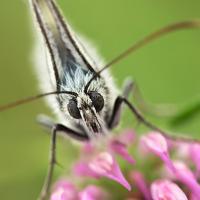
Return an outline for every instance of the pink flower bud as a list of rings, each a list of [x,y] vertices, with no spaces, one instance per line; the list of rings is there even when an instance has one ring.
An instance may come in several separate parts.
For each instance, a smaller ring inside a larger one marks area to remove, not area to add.
[[[94,146],[91,142],[88,142],[84,144],[82,150],[83,153],[86,154],[90,154],[94,152],[95,151],[95,147]]]
[[[55,188],[52,194],[51,195],[50,199],[53,200],[77,200],[78,198],[78,193],[75,187],[72,183],[69,182],[64,180],[61,180],[56,183]]]
[[[200,172],[200,144],[190,144],[189,149],[190,157],[196,166],[198,172]]]
[[[131,178],[134,182],[134,183],[139,190],[142,194],[143,195],[145,200],[151,200],[151,197],[149,189],[143,176],[140,172],[134,171],[130,173],[130,180]]]
[[[158,180],[154,182],[153,182],[151,186],[151,193],[153,200],[183,200],[187,200],[187,198],[183,191],[174,183],[170,181],[166,180]]]
[[[174,161],[173,164],[175,170],[171,170],[166,164],[166,167],[168,167],[167,174],[168,172],[169,177],[173,178],[172,179],[177,181],[177,180],[184,184],[188,189],[192,192],[193,196],[200,199],[200,186],[195,177],[193,173],[186,165],[186,164],[180,161]]]
[[[190,149],[190,147],[189,149],[190,144],[181,142],[177,142],[176,140],[176,144],[174,146],[175,152],[176,150],[176,155],[179,159],[188,160],[189,156],[190,152],[189,154]]]
[[[174,166],[176,170],[174,173],[175,178],[187,186],[188,190],[189,188],[193,194],[200,199],[200,186],[196,179],[195,178],[194,174],[193,173],[184,163],[180,161],[176,161],[175,163],[174,161]]]
[[[90,169],[100,176],[103,176],[111,179],[114,180],[124,186],[126,189],[131,190],[131,186],[130,185],[124,177],[121,171],[119,166],[112,155],[111,154],[107,152],[103,152],[103,153],[98,154],[89,164]]]
[[[120,136],[119,134],[118,138],[115,139],[118,140],[125,145],[128,146],[132,145],[135,139],[135,132],[132,130],[128,130],[124,131]]]
[[[106,199],[106,195],[104,191],[100,188],[92,185],[89,186],[84,189],[84,190],[79,193],[79,200],[101,200]]]
[[[160,156],[161,154],[166,153],[168,152],[168,148],[166,139],[159,133],[157,132],[150,132],[149,134],[141,137],[141,143],[143,146],[143,147],[152,152],[155,154]]]
[[[123,159],[127,161],[131,164],[134,164],[135,162],[131,155],[128,152],[126,145],[117,140],[113,140],[112,142],[111,140],[110,147],[111,151],[115,153],[120,155]]]
[[[99,176],[95,171],[91,170],[86,161],[84,162],[85,161],[80,161],[76,163],[73,167],[73,171],[75,175],[79,177],[79,176],[86,177],[99,178]]]
[[[175,169],[169,155],[167,142],[165,138],[159,133],[155,132],[152,132],[147,135],[143,136],[142,135],[141,142],[142,146],[143,144],[143,148],[146,148],[146,152],[148,150],[155,154],[155,155],[159,156],[162,161],[170,168],[170,170],[174,171]]]

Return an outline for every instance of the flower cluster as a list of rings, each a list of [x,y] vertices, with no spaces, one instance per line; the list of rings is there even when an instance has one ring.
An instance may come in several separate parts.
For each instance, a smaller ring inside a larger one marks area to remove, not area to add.
[[[198,182],[200,175],[200,144],[189,143],[169,140],[164,137],[158,132],[150,132],[137,139],[134,131],[129,130],[120,135],[108,139],[100,145],[96,145],[92,143],[84,144],[80,152],[80,156],[76,163],[74,163],[70,177],[65,179],[60,180],[54,185],[51,196],[51,200],[96,200],[117,199],[118,194],[114,191],[105,186],[105,184],[98,184],[98,187],[91,179],[100,180],[98,179],[106,178],[116,182],[116,188],[121,185],[128,190],[124,194],[123,199],[130,200],[134,199],[157,200],[196,200],[200,199],[200,185]],[[123,171],[120,167],[121,159],[125,160],[126,165],[123,165]],[[130,153],[132,150],[135,156],[135,160]]]

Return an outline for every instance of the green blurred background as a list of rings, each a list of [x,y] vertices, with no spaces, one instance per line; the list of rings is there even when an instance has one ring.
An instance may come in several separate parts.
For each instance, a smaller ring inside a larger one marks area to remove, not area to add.
[[[132,43],[148,33],[162,26],[176,21],[193,18],[200,18],[200,0],[170,0],[166,1],[154,0],[103,0],[99,1],[89,0],[59,0],[58,3],[73,26],[93,41],[96,45],[103,56],[108,60],[116,55]],[[185,31],[174,33],[142,49],[134,55],[133,54],[111,69],[118,84],[121,85],[123,81],[128,75],[134,78],[137,82],[144,96],[145,100],[155,103],[172,103],[178,106],[188,102],[197,101],[200,94],[200,30],[193,31]],[[7,200],[15,199],[18,200],[35,200],[41,188],[46,171],[48,159],[49,137],[35,122],[35,117],[40,113],[51,113],[42,100],[37,102],[10,110],[0,114],[0,199]],[[33,36],[31,28],[31,22],[28,11],[28,0],[1,0],[0,7],[0,94],[0,104],[4,104],[22,97],[38,93],[38,85],[30,59],[30,55],[33,47]],[[179,132],[193,134],[193,136],[198,137],[200,130],[200,114],[188,122],[173,128],[169,127],[163,118],[158,123],[174,131]],[[74,156],[75,148],[70,145],[67,141],[64,142],[60,140],[58,159],[63,163],[69,163]],[[127,120],[126,126],[130,126],[132,119],[130,115],[124,115]],[[153,122],[157,122],[157,118],[153,118]],[[63,170],[57,170],[58,175]]]

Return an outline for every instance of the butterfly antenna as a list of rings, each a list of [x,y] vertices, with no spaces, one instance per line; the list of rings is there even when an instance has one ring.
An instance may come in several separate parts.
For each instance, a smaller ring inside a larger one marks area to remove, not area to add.
[[[111,66],[117,63],[126,57],[130,54],[136,51],[150,43],[155,40],[160,38],[161,37],[166,35],[175,31],[182,30],[191,29],[200,28],[200,19],[192,19],[194,20],[183,21],[171,24],[164,27],[148,35],[134,44],[124,51],[117,56],[109,62],[99,71],[92,77],[86,85],[85,88],[85,92],[87,93],[89,87],[92,81],[96,79],[102,72]]]
[[[0,106],[0,112],[2,112],[8,110],[12,108],[17,107],[21,105],[29,103],[42,98],[48,96],[52,95],[67,94],[77,97],[78,95],[77,93],[69,91],[54,91],[56,92],[52,92],[40,94],[37,95],[24,98],[10,103],[2,106]]]

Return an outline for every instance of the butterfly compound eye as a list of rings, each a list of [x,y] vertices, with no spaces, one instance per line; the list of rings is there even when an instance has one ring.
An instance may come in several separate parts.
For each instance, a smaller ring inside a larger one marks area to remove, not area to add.
[[[91,99],[94,106],[97,112],[99,112],[103,109],[104,105],[104,99],[102,95],[97,92],[91,92],[89,93],[90,99]]]
[[[77,101],[73,99],[71,99],[70,101],[69,99],[68,107],[68,111],[71,116],[76,119],[80,119],[81,117],[80,112],[77,106]]]

